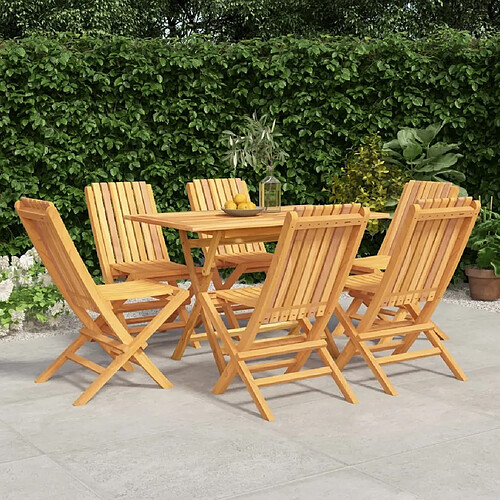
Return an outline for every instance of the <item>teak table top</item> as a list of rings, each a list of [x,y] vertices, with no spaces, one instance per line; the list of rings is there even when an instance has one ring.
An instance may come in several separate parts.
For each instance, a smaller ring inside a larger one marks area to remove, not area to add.
[[[284,223],[285,216],[288,211],[293,210],[296,206],[284,206],[280,212],[264,213],[251,217],[239,217],[229,216],[220,210],[212,211],[196,211],[170,212],[154,214],[130,215],[125,215],[124,218],[137,222],[144,223],[153,224],[176,229],[182,231],[189,231],[199,233],[209,233],[213,231],[227,231],[243,229],[260,228],[281,227]],[[370,212],[370,219],[389,219],[390,213],[377,212]]]

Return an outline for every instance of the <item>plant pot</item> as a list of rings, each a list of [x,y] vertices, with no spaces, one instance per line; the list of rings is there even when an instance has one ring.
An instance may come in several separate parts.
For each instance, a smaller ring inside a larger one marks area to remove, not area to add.
[[[500,276],[495,276],[493,269],[482,269],[474,267],[466,267],[465,272],[468,277],[471,298],[475,300],[483,300],[488,301],[500,299]]]

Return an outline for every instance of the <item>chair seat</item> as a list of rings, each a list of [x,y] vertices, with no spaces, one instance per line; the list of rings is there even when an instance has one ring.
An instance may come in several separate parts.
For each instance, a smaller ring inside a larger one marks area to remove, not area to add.
[[[117,300],[123,300],[140,298],[155,297],[171,294],[177,289],[169,285],[158,283],[154,281],[140,280],[133,281],[128,281],[120,283],[99,285],[98,287],[99,291],[103,298],[110,301]]]
[[[217,291],[214,294],[216,298],[234,304],[238,304],[254,308],[258,302],[262,288],[262,286],[255,286],[251,287],[248,287],[233,289]]]
[[[355,258],[352,268],[352,272],[361,273],[368,273],[373,272],[379,270],[385,270],[389,263],[390,259],[390,255],[378,255],[374,256],[370,256],[361,258]]]
[[[172,262],[166,259],[158,259],[158,260],[131,262],[112,264],[111,267],[115,276],[130,276],[145,279],[161,278],[176,279],[190,279],[188,268],[185,265]],[[200,273],[202,268],[198,268],[199,270]]]
[[[273,254],[265,252],[249,252],[233,254],[220,254],[216,256],[216,263],[217,267],[236,267],[237,265],[246,264],[252,269],[263,270],[267,270],[270,266]]]
[[[345,287],[348,291],[356,291],[370,294],[374,294],[379,286],[383,276],[383,274],[378,274],[372,273],[370,274],[365,274],[349,276],[346,282]]]

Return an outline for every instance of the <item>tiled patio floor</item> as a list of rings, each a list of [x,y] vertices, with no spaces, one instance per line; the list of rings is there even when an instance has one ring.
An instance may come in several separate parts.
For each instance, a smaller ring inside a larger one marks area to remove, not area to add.
[[[447,345],[470,379],[467,383],[455,380],[439,357],[386,367],[400,395],[394,398],[383,393],[367,368],[357,357],[344,372],[361,402],[357,405],[346,404],[333,381],[327,377],[262,389],[277,419],[270,424],[260,418],[243,384],[238,380],[224,396],[214,396],[210,391],[218,376],[208,347],[190,351],[180,363],[169,358],[175,344],[175,334],[156,335],[147,352],[175,385],[171,390],[159,390],[143,372],[120,373],[85,407],[73,407],[71,403],[92,379],[93,374],[74,364],[67,364],[50,382],[38,385],[32,381],[67,344],[74,333],[63,336],[0,344],[0,499],[192,499],[196,498],[313,499],[495,499],[500,497],[500,315],[442,303],[434,317],[451,338]],[[96,350],[95,361],[106,359]]]

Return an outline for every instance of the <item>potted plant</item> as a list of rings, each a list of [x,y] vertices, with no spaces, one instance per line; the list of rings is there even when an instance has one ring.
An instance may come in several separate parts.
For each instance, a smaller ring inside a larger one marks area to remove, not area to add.
[[[281,206],[281,183],[274,175],[275,164],[282,162],[289,155],[276,144],[275,139],[283,134],[276,132],[276,119],[270,125],[266,114],[259,118],[255,112],[252,117],[245,117],[247,128],[243,135],[239,135],[231,131],[225,131],[229,148],[225,158],[236,171],[237,166],[251,167],[258,171],[265,168],[267,172],[266,177],[260,182],[259,191],[259,205],[264,207],[266,211],[279,211]]]
[[[492,210],[492,199],[490,202],[490,208],[483,208],[470,237],[468,245],[472,250],[476,252],[476,265],[472,266],[466,267],[465,271],[468,278],[471,297],[476,300],[496,300],[500,299],[500,214],[496,213]]]

